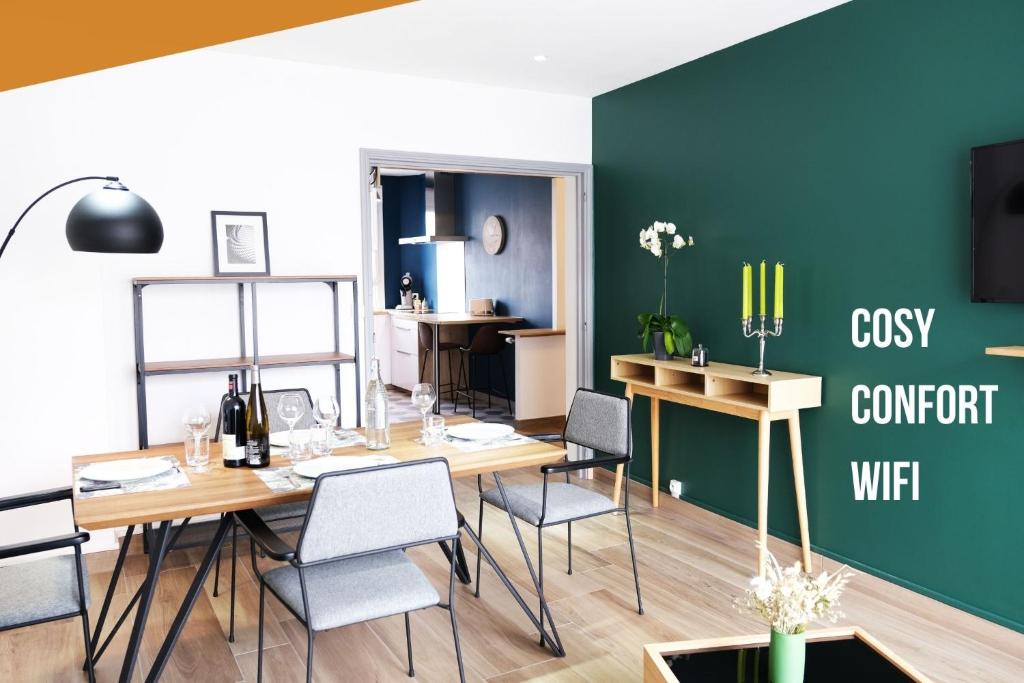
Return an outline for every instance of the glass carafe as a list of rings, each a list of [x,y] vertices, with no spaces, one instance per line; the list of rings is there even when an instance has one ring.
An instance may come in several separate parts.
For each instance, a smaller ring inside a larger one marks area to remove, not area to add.
[[[379,360],[374,357],[371,361],[371,367],[365,396],[366,420],[365,432],[367,443],[367,448],[371,450],[381,450],[389,448],[390,442],[389,401],[386,387],[381,378]]]

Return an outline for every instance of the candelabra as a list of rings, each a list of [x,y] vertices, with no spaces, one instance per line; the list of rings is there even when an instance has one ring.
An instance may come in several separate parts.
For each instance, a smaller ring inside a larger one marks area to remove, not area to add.
[[[766,341],[769,336],[779,337],[782,333],[783,322],[783,318],[773,318],[774,328],[773,330],[766,329],[766,315],[762,314],[760,316],[760,325],[759,329],[752,329],[752,325],[753,317],[747,317],[741,321],[741,329],[743,334],[746,338],[757,337],[759,346],[759,358],[758,367],[751,374],[758,376],[767,376],[772,374],[765,369],[764,360]]]

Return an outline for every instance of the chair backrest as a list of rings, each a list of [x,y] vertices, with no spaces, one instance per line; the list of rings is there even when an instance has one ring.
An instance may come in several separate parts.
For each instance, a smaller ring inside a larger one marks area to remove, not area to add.
[[[443,457],[424,460],[323,474],[317,480],[297,546],[298,561],[307,563],[400,547],[407,547],[456,535],[459,527],[448,463]]]
[[[420,346],[429,350],[433,348],[433,328],[429,325],[425,323],[418,323],[418,334]]]
[[[308,389],[300,388],[296,389],[264,390],[264,397],[269,415],[271,432],[288,431],[288,425],[278,414],[278,405],[283,395],[289,393],[299,394],[304,400],[305,410],[303,415],[295,424],[295,429],[305,429],[317,424],[313,415],[313,403]],[[213,439],[219,441],[222,427],[219,407],[228,394],[224,394],[221,402],[218,406],[217,417],[217,422]],[[249,398],[249,393],[239,393],[240,397],[248,404]]]
[[[630,414],[631,404],[628,398],[580,388],[574,396],[564,430],[564,439],[572,443],[616,456],[631,456],[631,427]]]
[[[506,346],[503,335],[498,334],[500,327],[496,325],[484,325],[475,332],[470,345],[469,350],[471,354],[482,355],[494,355],[502,352]]]

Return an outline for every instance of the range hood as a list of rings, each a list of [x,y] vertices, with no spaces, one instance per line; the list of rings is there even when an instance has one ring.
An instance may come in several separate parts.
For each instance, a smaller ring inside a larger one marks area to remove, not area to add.
[[[444,242],[460,242],[468,240],[466,236],[456,234],[454,191],[454,175],[449,173],[425,172],[425,234],[413,237],[399,238],[399,245],[416,244],[430,244]]]

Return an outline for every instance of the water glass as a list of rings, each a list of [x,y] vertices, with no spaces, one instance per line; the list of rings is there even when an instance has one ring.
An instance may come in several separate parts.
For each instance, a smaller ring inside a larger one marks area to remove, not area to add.
[[[426,418],[426,426],[423,433],[423,441],[424,445],[431,446],[445,442],[445,420],[443,416],[439,415],[431,415]]]
[[[191,467],[193,472],[200,473],[207,472],[210,456],[209,443],[210,445],[210,436],[203,434],[197,434],[188,433],[184,443],[186,464]]]
[[[331,454],[330,441],[331,429],[321,423],[309,429],[310,441],[310,449],[313,457],[323,457]]]
[[[293,461],[300,461],[309,459],[312,455],[311,450],[311,437],[310,430],[294,430],[290,432],[289,441],[289,458]]]

